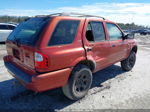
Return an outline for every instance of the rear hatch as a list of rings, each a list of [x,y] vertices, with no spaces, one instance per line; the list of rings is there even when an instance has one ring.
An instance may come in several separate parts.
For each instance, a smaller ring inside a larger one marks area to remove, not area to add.
[[[35,69],[34,60],[34,53],[36,48],[36,44],[39,39],[40,38],[43,31],[50,19],[51,18],[43,17],[34,17],[36,18],[31,18],[19,24],[9,36],[7,40],[7,49],[8,55],[12,57],[12,61],[17,64],[21,67],[28,69]]]

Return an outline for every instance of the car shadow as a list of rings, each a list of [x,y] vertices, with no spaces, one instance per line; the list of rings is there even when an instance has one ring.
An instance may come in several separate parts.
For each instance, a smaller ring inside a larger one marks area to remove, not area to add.
[[[7,80],[0,82],[0,109],[6,109],[23,111],[38,110],[44,111],[44,110],[48,111],[56,109],[60,110],[76,102],[77,101],[72,101],[66,98],[63,94],[60,88],[44,92],[40,93],[37,93],[27,90],[22,86],[18,84],[14,83],[15,81],[16,83],[16,79],[9,79],[11,80]],[[113,65],[96,73],[94,73],[93,78],[93,82],[91,88],[91,89],[95,87],[100,87],[100,88],[104,85],[101,85],[102,83],[115,77],[119,75],[123,74],[124,70],[123,72],[119,65]]]
[[[116,65],[111,65],[113,66],[110,66],[93,74],[93,80],[92,87],[99,87],[103,86],[102,83],[115,77],[119,75],[122,75],[125,71],[122,70],[120,66]]]

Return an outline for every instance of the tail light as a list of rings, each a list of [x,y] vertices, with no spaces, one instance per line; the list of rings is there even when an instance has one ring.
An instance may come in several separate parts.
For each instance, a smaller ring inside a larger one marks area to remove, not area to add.
[[[34,55],[35,61],[35,68],[47,68],[48,66],[48,56],[44,54],[37,52],[36,51]]]

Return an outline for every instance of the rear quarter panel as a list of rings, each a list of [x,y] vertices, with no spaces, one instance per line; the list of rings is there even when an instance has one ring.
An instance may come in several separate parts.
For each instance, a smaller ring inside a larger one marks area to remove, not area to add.
[[[43,70],[38,69],[37,71],[44,72],[49,71],[53,71],[62,69],[75,66],[79,61],[87,59],[85,57],[85,53],[84,49],[82,45],[82,38],[81,40],[83,25],[84,27],[84,19],[79,18],[63,17],[54,17],[51,21],[47,27],[43,36],[43,37],[40,42],[41,42],[39,47],[39,51],[47,55],[48,57],[48,62],[49,64],[47,69],[41,69]],[[60,20],[80,20],[80,24],[79,24],[77,33],[74,41],[73,42],[73,43],[65,45],[49,46],[48,47],[48,43],[55,27]]]

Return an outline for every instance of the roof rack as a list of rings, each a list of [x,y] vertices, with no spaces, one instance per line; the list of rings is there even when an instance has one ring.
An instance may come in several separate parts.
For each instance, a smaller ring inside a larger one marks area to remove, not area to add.
[[[56,13],[48,15],[49,16],[70,16],[83,17],[92,17],[103,18],[101,19],[106,20],[104,17],[92,15],[83,14],[79,13],[75,13],[71,12],[72,13]]]

